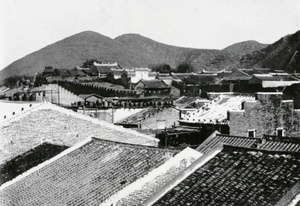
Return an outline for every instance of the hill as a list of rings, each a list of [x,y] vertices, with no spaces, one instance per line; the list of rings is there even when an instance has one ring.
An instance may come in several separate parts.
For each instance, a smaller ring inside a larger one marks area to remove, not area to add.
[[[264,48],[269,45],[265,44],[262,44],[256,41],[251,40],[253,41],[251,41],[247,41],[236,43],[227,47],[222,50],[223,51],[231,53],[238,55],[244,55]]]
[[[58,68],[64,68],[71,69],[78,65],[82,64],[87,59],[95,58],[101,61],[108,62],[117,62],[125,66],[135,65],[135,57],[132,53],[127,51],[121,44],[108,37],[102,35],[91,31],[86,31],[69,37],[55,43],[47,46],[20,59],[14,62],[2,70],[0,74],[0,78],[3,79],[12,75],[34,75],[34,73],[43,71],[45,66],[52,66]]]
[[[238,60],[237,55],[224,51],[208,49],[202,49],[188,48],[172,46],[157,42],[150,39],[137,34],[124,34],[114,39],[123,44],[128,49],[136,55],[138,54],[142,56],[145,61],[147,61],[148,65],[155,64],[164,63],[168,64],[174,68],[180,63],[185,62],[193,65],[196,71],[202,71],[203,69],[210,70],[218,70],[226,68],[229,69],[233,66],[232,62]]]
[[[235,44],[228,47],[222,50],[202,49],[189,48],[179,47],[163,44],[137,34],[126,34],[113,39],[91,31],[86,31],[71,36],[62,40],[47,46],[16,61],[0,71],[0,82],[7,77],[15,75],[33,75],[38,72],[42,72],[45,66],[52,66],[58,68],[64,68],[71,69],[81,64],[87,59],[97,59],[103,62],[117,62],[123,67],[146,67],[157,64],[168,64],[174,68],[183,62],[191,64],[197,72],[204,70],[220,70],[225,69],[230,70],[236,68],[268,67],[275,69],[284,69],[290,71],[296,71],[300,72],[300,59],[299,55],[300,31],[292,35],[289,35],[268,46],[254,41],[248,41]]]
[[[126,34],[113,39],[91,31],[86,31],[71,36],[55,43],[47,46],[20,59],[14,62],[5,68],[0,73],[0,81],[10,76],[17,75],[33,75],[38,72],[42,72],[45,66],[52,66],[58,68],[64,68],[71,69],[78,65],[82,64],[87,59],[97,59],[104,62],[117,62],[123,67],[147,67],[150,65],[165,63],[174,68],[181,62],[191,63],[197,71],[213,69],[218,69],[228,68],[232,65],[232,61],[235,56],[227,52],[216,50],[211,50],[197,49],[178,47],[163,44],[137,34]]]
[[[284,37],[272,44],[264,48],[250,53],[242,56],[239,62],[242,67],[248,68],[261,67],[265,67],[275,69],[280,69],[284,70],[288,72],[300,72],[300,58],[299,54],[300,48],[300,30],[295,33]]]

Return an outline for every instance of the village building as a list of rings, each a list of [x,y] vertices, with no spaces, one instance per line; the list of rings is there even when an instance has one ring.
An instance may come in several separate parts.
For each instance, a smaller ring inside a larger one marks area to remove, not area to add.
[[[5,97],[5,93],[11,89],[5,86],[1,86],[3,87],[0,87],[0,97]]]
[[[147,68],[134,68],[132,69],[125,69],[127,73],[131,83],[135,84],[141,80],[152,80],[156,79],[157,73],[155,72],[151,72],[151,69]]]
[[[208,137],[211,133],[217,130],[222,133],[229,134],[229,127],[230,127],[228,115],[228,111],[239,111],[241,108],[244,101],[254,100],[254,96],[242,94],[226,93],[208,93],[209,99],[210,101],[204,104],[201,108],[197,109],[193,108],[190,109],[186,108],[181,110],[179,123],[182,125],[199,127],[201,130],[202,136]]]
[[[55,74],[54,68],[50,66],[47,67],[46,66],[43,72],[43,75],[46,76],[54,76]]]
[[[161,189],[156,192],[153,196],[143,203],[143,205],[176,205],[180,206],[193,205],[232,205],[236,206],[243,205],[258,205],[262,206],[273,205],[289,205],[299,193],[299,181],[300,176],[299,157],[300,153],[271,151],[258,149],[251,149],[224,145],[220,146],[203,155],[199,158],[181,173],[170,181]]]
[[[170,92],[170,88],[164,81],[154,79],[156,80],[141,80],[135,84],[134,88],[135,90],[140,92],[142,96],[164,96],[169,94]]]
[[[248,80],[249,84],[255,84],[262,85],[263,88],[273,88],[290,86],[293,84],[295,84],[300,83],[300,79],[289,75],[290,74],[284,73],[279,74],[275,74],[269,73],[271,74],[254,74],[251,79]]]
[[[162,149],[144,146],[121,143],[94,138],[89,138],[79,144],[66,150],[57,156],[33,169],[19,181],[8,182],[0,187],[0,196],[1,200],[4,204],[21,205],[43,204],[50,205],[65,205],[69,204],[78,205],[98,205],[102,203],[111,196],[132,183],[148,174],[149,172],[163,164],[180,151]],[[34,183],[34,185],[28,187],[29,182]],[[12,194],[18,194],[17,197],[12,198]]]
[[[156,78],[164,81],[167,85],[171,86],[172,85],[173,77],[168,73],[157,73],[157,77]]]
[[[93,70],[89,68],[83,68],[78,66],[74,67],[78,70],[80,70],[87,75],[93,77],[94,76],[98,76],[98,73]]]
[[[294,105],[292,100],[284,100],[282,92],[257,92],[255,100],[246,100],[242,104],[240,110],[233,111],[229,111],[230,130],[230,134],[240,136],[257,137],[261,137],[265,135],[284,136],[300,136],[300,109],[294,109]]]
[[[122,69],[118,64],[118,63],[114,62],[116,63],[98,63],[94,62],[92,66],[90,68],[92,71],[97,73],[99,78],[105,78],[108,73],[113,69],[119,70],[123,70]]]
[[[100,102],[105,98],[101,96],[96,94],[81,94],[79,95],[78,96],[78,97],[83,99],[84,103],[83,101],[84,105],[86,105],[90,107],[95,107],[98,102],[99,105],[99,101]]]

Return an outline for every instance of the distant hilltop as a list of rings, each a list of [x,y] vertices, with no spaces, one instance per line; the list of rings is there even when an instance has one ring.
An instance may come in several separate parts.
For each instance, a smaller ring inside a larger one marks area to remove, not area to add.
[[[266,67],[274,69],[281,69],[292,72],[300,72],[299,56],[300,30],[294,34],[285,36],[273,44],[269,45],[259,43],[255,41],[247,41],[234,44],[221,50],[185,48],[163,44],[137,34],[125,34],[113,39],[92,31],[86,31],[71,36],[62,40],[47,46],[16,61],[0,71],[0,82],[8,77],[16,75],[33,75],[38,72],[42,72],[46,66],[51,66],[61,69],[71,69],[82,64],[86,59],[96,59],[102,62],[116,62],[123,67],[131,68],[134,67],[149,67],[150,65],[167,64],[174,68],[184,62],[192,65],[196,71],[211,71],[230,70],[238,68]]]

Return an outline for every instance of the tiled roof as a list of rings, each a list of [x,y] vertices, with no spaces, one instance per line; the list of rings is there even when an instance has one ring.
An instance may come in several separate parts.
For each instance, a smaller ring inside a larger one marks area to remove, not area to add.
[[[242,102],[251,100],[255,100],[255,98],[251,96],[247,96],[241,95],[237,96],[225,95],[220,95],[220,96],[211,101],[196,111],[187,111],[184,113],[182,113],[181,120],[179,121],[186,122],[191,122],[209,124],[228,124],[227,115],[227,111],[231,111],[240,110],[242,105]]]
[[[66,69],[58,69],[59,75],[67,77],[68,76],[69,76],[71,75],[67,72],[70,70]]]
[[[47,164],[33,172],[13,183],[5,186],[0,190],[0,199],[4,205],[98,205],[117,192],[161,165],[179,151],[166,150],[133,145],[124,144],[107,141],[93,139],[74,150],[66,150],[64,154],[59,158]]]
[[[182,181],[166,193],[160,198],[159,194],[154,196],[160,199],[153,205],[175,205],[179,206],[194,205],[216,206],[221,205],[227,205],[238,206],[242,205],[261,206],[270,206],[281,202],[277,205],[284,205],[290,202],[294,196],[293,192],[291,195],[285,196],[294,187],[299,186],[300,174],[300,153],[295,153],[271,152],[260,150],[237,148],[225,146],[223,150],[216,155],[203,165],[201,157],[197,160],[188,168],[184,171],[186,176]]]
[[[98,98],[99,99],[103,99],[103,97],[99,95],[95,94],[82,94],[78,95],[80,98],[85,99],[89,97],[94,96]]]
[[[297,81],[298,79],[292,76],[282,75],[275,75],[265,74],[261,75],[258,74],[254,75],[254,78],[257,78],[264,81]]]
[[[216,131],[210,135],[203,143],[196,148],[196,150],[202,153],[206,153],[220,144],[224,144],[234,146],[249,148],[257,148],[270,151],[281,151],[296,152],[300,152],[300,141],[291,141],[293,140],[287,141],[288,137],[282,137],[282,140],[277,140],[267,139],[266,137],[258,138],[253,138],[238,136],[236,136],[221,134],[217,131]]]
[[[234,71],[230,74],[223,78],[223,80],[227,81],[234,80],[248,80],[250,79],[252,74],[249,74],[247,71],[240,69],[235,71]]]
[[[254,144],[261,142],[261,139],[259,138],[255,138],[243,137],[226,135],[220,134],[220,133],[216,131],[206,139],[200,146],[196,148],[196,150],[202,153],[206,153],[220,144],[224,144],[234,146],[245,147],[249,148],[253,147]]]
[[[7,125],[2,126],[0,132],[0,163],[6,160],[12,159],[14,157],[25,152],[38,145],[45,139],[57,144],[71,146],[91,136],[104,139],[121,142],[125,142],[135,144],[149,145],[156,146],[158,143],[158,139],[140,133],[135,131],[118,126],[81,114],[48,103],[40,106],[35,110],[24,113],[23,116],[18,117],[12,122]]]
[[[142,82],[145,86],[145,88],[169,88],[168,85],[161,80],[141,80],[138,82]]]
[[[120,69],[116,70],[118,69],[112,69],[111,71],[114,75],[118,75],[119,76],[123,74],[124,73],[126,73],[126,71]]]
[[[119,70],[123,69],[116,63],[112,64],[102,64],[94,63],[91,68],[94,69],[95,69],[100,73],[107,73],[111,71],[111,69],[115,69]]]
[[[152,195],[185,169],[192,163],[202,155],[202,154],[190,148],[186,148],[174,157],[166,161],[164,164],[150,172],[147,176],[138,180],[132,184],[120,191],[115,195],[109,198],[116,203],[117,206],[140,205],[147,199],[152,196]]]
[[[9,88],[5,86],[1,86],[3,87],[0,87],[0,91],[3,92],[9,90]]]
[[[262,149],[268,150],[283,151],[300,152],[300,143],[291,142],[273,141],[266,141],[266,142],[260,145],[259,148]]]

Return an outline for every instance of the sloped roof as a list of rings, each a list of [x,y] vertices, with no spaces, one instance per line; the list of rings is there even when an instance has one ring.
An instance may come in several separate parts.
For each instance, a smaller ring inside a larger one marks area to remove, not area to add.
[[[144,83],[145,88],[169,88],[167,84],[164,81],[160,80],[141,80],[137,83],[136,83],[137,85],[140,81],[143,85]]]
[[[124,72],[125,73],[127,72],[125,70],[115,69],[111,69],[111,71],[109,72],[111,72],[115,75],[121,76]]]
[[[155,194],[152,201],[158,200],[152,205],[175,205],[179,206],[194,205],[231,205],[235,206],[244,205],[258,205],[262,206],[277,205],[284,205],[290,202],[294,196],[285,196],[296,184],[299,184],[300,174],[300,153],[278,152],[273,152],[262,150],[258,150],[241,148],[228,146],[224,146],[223,150],[214,155],[214,154],[203,156],[197,160],[188,168],[184,171],[182,175],[168,184],[171,190],[162,190]],[[286,203],[281,202],[284,195]]]
[[[207,153],[207,152],[221,144],[222,145],[223,144],[240,147],[251,148],[257,148],[270,151],[281,151],[296,152],[300,152],[300,138],[295,138],[291,139],[288,137],[282,137],[280,141],[277,136],[272,139],[267,137],[255,138],[246,137],[240,136],[235,136],[231,135],[221,134],[216,131],[210,135],[207,139],[196,148],[196,150],[202,153]]]
[[[192,163],[202,155],[202,154],[190,148],[186,148],[174,157],[168,160],[162,165],[149,173],[148,175],[132,184],[120,191],[115,195],[109,198],[112,200],[119,206],[140,205],[168,182],[172,180],[176,176],[189,166]]]
[[[5,87],[7,86],[4,86],[0,87],[0,92],[4,92],[9,90],[11,88]]]
[[[100,73],[107,73],[111,71],[111,69],[122,70],[122,69],[117,63],[109,64],[102,64],[94,63],[92,66],[92,68],[94,68]]]
[[[101,99],[105,98],[97,94],[92,93],[94,94],[83,94],[77,95],[81,98],[84,99],[88,98],[92,96],[94,96],[100,99]]]
[[[70,70],[66,69],[58,69],[58,71],[59,75],[67,77],[68,76],[70,76],[70,73],[68,71]]]
[[[210,151],[212,149],[216,147],[221,144],[231,145],[232,146],[245,147],[249,148],[253,147],[253,145],[258,143],[262,141],[261,140],[260,138],[253,138],[237,136],[228,135],[220,134],[220,133],[216,131],[210,135],[203,143],[196,148],[196,150],[202,153],[206,153]]]
[[[223,95],[223,94],[208,103],[207,103],[202,107],[199,109],[195,111],[186,111],[184,114],[183,112],[180,121],[185,122],[195,122],[199,123],[216,124],[228,124],[227,113],[227,111],[231,111],[240,110],[242,105],[242,102],[256,99],[252,96],[240,95]]]
[[[98,205],[115,193],[145,175],[150,171],[158,167],[179,151],[174,151],[155,148],[118,143],[96,139],[93,139],[80,146],[66,150],[58,157],[51,159],[43,165],[36,171],[32,170],[22,178],[10,184],[4,184],[0,191],[0,196],[1,200],[4,205]]]
[[[276,75],[264,74],[262,75],[256,74],[253,76],[253,78],[257,78],[263,81],[298,81],[300,80],[292,76],[282,75]]]
[[[239,80],[248,80],[250,79],[252,74],[251,75],[249,71],[241,70],[243,69],[239,69],[235,71],[234,71],[222,79],[226,81]],[[251,71],[253,71],[252,69]]]
[[[10,159],[29,150],[33,147],[40,144],[43,139],[48,140],[56,144],[70,146],[91,136],[97,137],[103,139],[115,141],[124,142],[135,144],[148,145],[156,146],[159,140],[150,136],[142,134],[136,131],[128,129],[87,116],[49,103],[44,103],[21,115],[13,119],[13,122],[4,122],[0,132],[0,164],[5,161]]]

